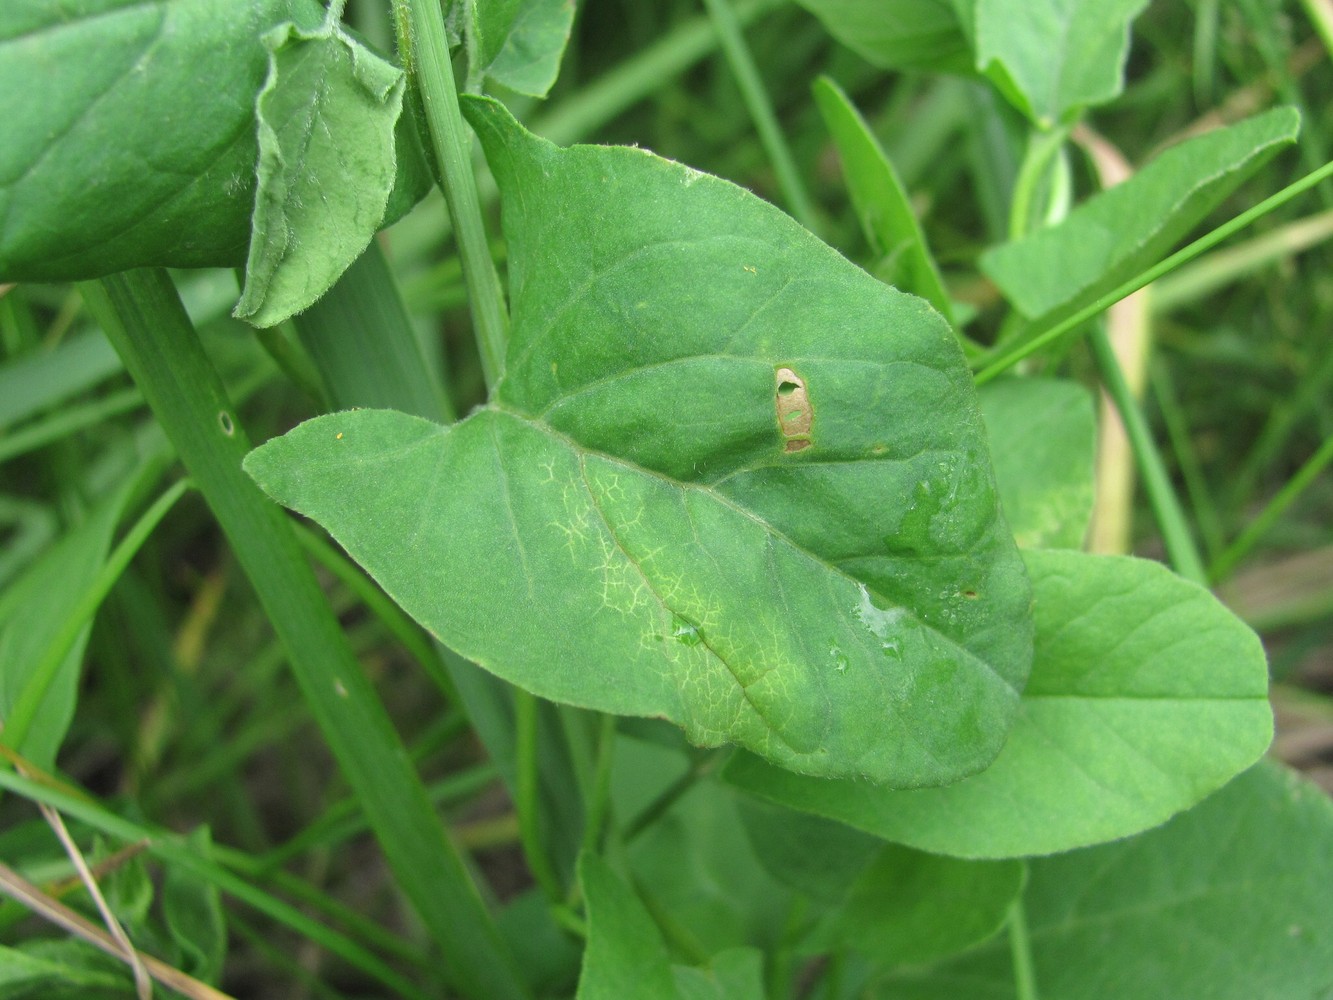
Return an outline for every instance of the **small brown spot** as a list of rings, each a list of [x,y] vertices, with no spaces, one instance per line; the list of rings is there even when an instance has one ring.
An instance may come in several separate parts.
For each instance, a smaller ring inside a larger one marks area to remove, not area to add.
[[[974,590],[969,589],[962,592],[962,596],[969,599],[975,599],[978,597],[978,593]]]
[[[804,379],[789,367],[781,367],[775,370],[775,406],[779,432],[784,440],[785,453],[799,452],[813,445],[812,433],[814,414]]]

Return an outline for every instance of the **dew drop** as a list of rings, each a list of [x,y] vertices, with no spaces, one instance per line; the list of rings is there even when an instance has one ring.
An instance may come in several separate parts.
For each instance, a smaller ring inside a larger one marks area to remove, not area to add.
[[[678,614],[673,614],[671,636],[684,645],[691,647],[696,646],[702,641],[702,637],[697,627]]]

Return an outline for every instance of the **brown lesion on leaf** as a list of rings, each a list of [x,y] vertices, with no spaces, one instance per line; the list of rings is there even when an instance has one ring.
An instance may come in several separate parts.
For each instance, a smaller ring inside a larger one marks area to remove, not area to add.
[[[778,428],[784,442],[784,452],[789,453],[799,452],[813,445],[812,433],[814,414],[804,379],[789,367],[780,367],[775,370],[775,406]]]

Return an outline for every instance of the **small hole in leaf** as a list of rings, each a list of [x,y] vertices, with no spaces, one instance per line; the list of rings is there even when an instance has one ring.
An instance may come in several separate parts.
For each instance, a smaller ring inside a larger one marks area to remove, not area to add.
[[[224,434],[229,437],[233,436],[235,428],[231,416],[225,411],[221,411],[218,415],[219,424]]]
[[[775,370],[775,408],[779,432],[784,440],[784,452],[789,453],[801,451],[813,444],[812,434],[814,414],[805,380],[792,369],[787,367],[781,367]]]
[[[780,395],[788,396],[802,387],[799,383],[788,381],[782,381],[778,386],[778,391]]]

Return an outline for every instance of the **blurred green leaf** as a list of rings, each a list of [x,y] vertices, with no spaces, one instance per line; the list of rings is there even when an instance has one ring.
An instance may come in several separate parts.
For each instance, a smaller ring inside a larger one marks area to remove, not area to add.
[[[488,80],[514,92],[535,97],[544,97],[556,80],[564,50],[569,39],[575,11],[575,0],[493,0],[471,5],[480,37],[482,70]]]
[[[1130,39],[1129,23],[1146,7],[1149,0],[973,0],[977,66],[1017,108],[1044,129],[1072,119],[1083,107],[1107,102],[1121,92]]]
[[[797,776],[740,753],[729,763],[724,776],[743,789],[777,803],[827,816],[919,849],[976,859],[1051,853],[1126,836],[1158,824],[1206,796],[1259,757],[1273,734],[1264,652],[1256,636],[1208,592],[1145,560],[1053,550],[1025,553],[1034,582],[1037,629],[1035,661],[1018,720],[999,759],[981,774],[943,788],[896,791],[845,781],[823,781]]]
[[[735,948],[716,954],[709,966],[702,968],[673,966],[673,973],[680,1000],[765,1000],[763,977],[763,954],[755,949]]]
[[[632,997],[648,1000],[674,1000],[678,997],[665,944],[660,933],[642,902],[611,870],[604,861],[592,854],[583,854],[578,863],[579,880],[587,908],[588,942],[577,992],[577,1000],[621,1000]]]
[[[1010,533],[1000,517],[971,382],[952,332],[923,302],[885,287],[829,250],[777,210],[733,186],[633,148],[554,147],[526,133],[494,102],[472,101],[467,106],[500,183],[510,255],[513,320],[506,373],[493,404],[450,428],[383,410],[320,417],[251,453],[246,466],[272,497],[319,520],[417,620],[471,660],[543,697],[620,714],[670,717],[700,746],[735,741],[805,773],[855,775],[897,785],[942,784],[984,767],[1000,749],[1030,660],[1027,584]],[[493,615],[513,608],[500,629]]]
[[[1265,762],[1247,772],[1208,800],[1159,829],[1115,843],[1032,861],[1025,902],[1038,994],[1053,1000],[1105,1000],[1112,997],[1207,997],[1211,1000],[1325,1000],[1333,986],[1333,929],[1329,919],[1328,885],[1333,884],[1333,805],[1324,792],[1279,765]],[[961,995],[989,1000],[1013,1000],[1016,996],[1007,942],[998,942],[928,970],[902,971],[871,994],[883,1000],[955,1000]]]
[[[220,982],[227,945],[227,930],[221,902],[221,895],[216,885],[181,867],[169,864],[165,870],[162,887],[162,913],[167,932],[184,959],[180,964],[181,970],[201,981],[213,984]],[[211,837],[206,827],[191,832],[181,845],[185,849],[190,849],[211,860],[212,848]]]
[[[796,0],[818,17],[835,38],[874,64],[889,69],[915,69],[971,73],[975,66],[963,16],[966,4],[961,0]]]
[[[885,969],[925,963],[965,950],[995,935],[1005,925],[1010,909],[1021,892],[1025,877],[1025,863],[1016,860],[974,861],[929,854],[896,845],[886,845],[856,881],[844,901],[830,911],[804,943],[807,950],[824,951],[850,946],[871,957]]]
[[[1078,310],[1158,261],[1230,193],[1298,135],[1299,116],[1293,108],[1279,108],[1198,137],[1167,150],[1125,182],[1096,195],[1074,209],[1063,221],[983,254],[980,266],[1024,316],[1046,327]]]
[[[1025,378],[991,381],[979,390],[979,401],[986,424],[1003,510],[1021,548],[1080,548],[1090,525],[1093,507],[1096,424],[1092,395],[1075,382]]]

